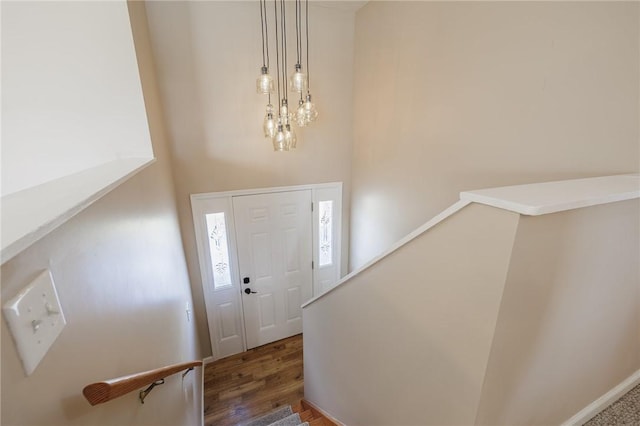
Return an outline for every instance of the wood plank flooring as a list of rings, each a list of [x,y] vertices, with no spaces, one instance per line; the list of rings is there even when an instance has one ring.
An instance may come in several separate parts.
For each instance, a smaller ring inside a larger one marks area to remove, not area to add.
[[[303,368],[302,335],[298,335],[256,348],[246,352],[222,359],[206,365],[204,371],[204,418],[206,426],[232,426],[283,405],[297,405],[303,397]]]

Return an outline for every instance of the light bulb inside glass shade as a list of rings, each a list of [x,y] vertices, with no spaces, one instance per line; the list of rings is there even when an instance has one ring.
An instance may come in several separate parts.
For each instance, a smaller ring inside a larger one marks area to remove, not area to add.
[[[277,128],[277,124],[272,112],[268,108],[266,113],[263,126],[264,136],[268,138],[274,138],[276,134]]]
[[[294,73],[291,77],[289,81],[289,89],[297,93],[301,93],[307,90],[307,75],[301,71],[301,64],[296,64]]]
[[[291,113],[289,111],[288,104],[286,99],[283,99],[282,102],[280,109],[280,118],[282,122],[283,126],[287,124],[291,121],[292,117]]]
[[[303,107],[305,111],[305,116],[307,120],[307,124],[316,120],[318,116],[318,112],[315,105],[311,100],[311,95],[307,95]]]
[[[299,104],[294,116],[294,123],[300,127],[305,127],[308,123],[306,115],[306,111],[304,107],[304,101],[300,98]]]
[[[256,81],[256,90],[258,94],[266,94],[273,93],[274,89],[274,83],[272,77],[268,73],[267,67],[261,67],[261,74]]]
[[[288,148],[286,144],[286,139],[284,129],[282,125],[278,125],[278,128],[276,133],[273,139],[273,143],[274,151],[284,151],[288,150]]]
[[[285,145],[287,150],[290,149],[296,148],[297,140],[297,138],[295,132],[291,129],[291,125],[287,124],[284,131],[285,137]]]

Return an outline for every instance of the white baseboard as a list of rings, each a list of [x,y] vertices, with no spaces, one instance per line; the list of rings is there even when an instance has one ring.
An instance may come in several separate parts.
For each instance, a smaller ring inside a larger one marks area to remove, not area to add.
[[[640,383],[640,370],[638,370],[622,382],[587,406],[562,424],[561,426],[581,426],[618,399],[634,387]]]
[[[203,361],[203,365],[205,365],[213,362],[214,360],[215,359],[211,356],[205,358],[203,358],[202,363]]]

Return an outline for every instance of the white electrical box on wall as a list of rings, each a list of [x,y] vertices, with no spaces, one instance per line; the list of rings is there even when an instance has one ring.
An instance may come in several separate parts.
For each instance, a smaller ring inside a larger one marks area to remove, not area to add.
[[[3,311],[6,320],[14,340],[27,377],[33,372],[49,349],[60,334],[66,323],[50,271],[45,270],[16,296],[4,304]]]

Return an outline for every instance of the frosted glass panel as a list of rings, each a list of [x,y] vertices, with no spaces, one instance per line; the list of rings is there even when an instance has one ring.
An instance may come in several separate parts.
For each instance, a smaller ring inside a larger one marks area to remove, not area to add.
[[[332,265],[332,250],[333,244],[332,237],[333,217],[332,213],[333,201],[319,201],[319,266]]]
[[[218,289],[222,287],[227,287],[232,285],[230,274],[227,233],[224,212],[206,215],[207,229],[208,234],[212,269],[214,284],[214,289]]]

